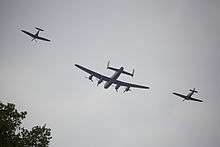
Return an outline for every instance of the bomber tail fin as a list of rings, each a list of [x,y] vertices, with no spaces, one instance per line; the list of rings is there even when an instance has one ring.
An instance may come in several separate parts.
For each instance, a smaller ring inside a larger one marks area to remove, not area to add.
[[[110,61],[108,61],[107,65],[107,69],[113,70],[114,71],[118,71],[119,69],[111,67],[110,66]]]

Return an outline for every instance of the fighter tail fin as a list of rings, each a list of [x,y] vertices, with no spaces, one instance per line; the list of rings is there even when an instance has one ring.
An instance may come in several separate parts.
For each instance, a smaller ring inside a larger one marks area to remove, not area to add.
[[[192,92],[198,93],[197,89],[196,91],[195,89],[196,88],[188,90]]]

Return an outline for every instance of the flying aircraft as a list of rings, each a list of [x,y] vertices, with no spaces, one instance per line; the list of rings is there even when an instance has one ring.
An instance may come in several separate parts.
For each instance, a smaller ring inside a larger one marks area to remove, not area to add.
[[[103,82],[104,81],[105,81],[104,88],[106,89],[108,88],[113,84],[117,85],[115,86],[115,90],[118,92],[119,87],[122,86],[126,87],[124,91],[124,92],[131,91],[130,88],[132,87],[136,88],[149,89],[149,87],[139,85],[128,83],[121,81],[117,80],[117,79],[122,73],[133,77],[134,75],[134,69],[132,73],[126,72],[123,67],[118,68],[120,69],[114,68],[109,66],[110,62],[108,62],[107,66],[107,70],[108,69],[115,71],[115,73],[110,77],[105,76],[93,71],[86,68],[80,65],[76,64],[75,65],[75,66],[84,71],[90,74],[90,77],[89,75],[88,79],[93,82],[93,77],[97,78],[98,80],[97,86]]]
[[[194,98],[192,98],[192,96],[194,93],[198,93],[199,92],[195,90],[195,87],[192,91],[192,89],[188,90],[191,91],[186,95],[184,95],[177,93],[174,92],[173,94],[178,96],[184,99],[183,100],[183,101],[186,100],[190,100],[194,101],[203,102],[202,100]]]
[[[37,27],[34,28],[37,29],[37,30],[36,34],[33,34],[24,30],[21,30],[22,32],[30,36],[31,38],[32,36],[32,41],[34,40],[37,41],[34,39],[37,39],[45,41],[50,41],[50,40],[39,36],[39,32],[41,31],[45,31]]]

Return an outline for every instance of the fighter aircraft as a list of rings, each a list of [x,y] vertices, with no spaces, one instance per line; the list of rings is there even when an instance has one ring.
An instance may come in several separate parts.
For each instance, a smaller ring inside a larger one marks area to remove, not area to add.
[[[113,84],[117,85],[115,86],[115,90],[118,92],[119,87],[122,86],[126,87],[124,91],[124,92],[131,91],[130,88],[132,87],[136,88],[149,89],[149,87],[139,85],[128,83],[121,81],[117,80],[117,79],[122,73],[133,77],[134,75],[134,69],[132,73],[129,73],[123,70],[125,69],[122,67],[119,68],[119,69],[111,67],[109,65],[110,62],[108,62],[107,66],[107,70],[108,69],[115,71],[115,73],[110,77],[105,76],[93,71],[86,68],[80,65],[76,64],[75,65],[75,66],[84,71],[90,74],[89,79],[90,80],[93,82],[93,77],[97,78],[98,80],[97,86],[103,82],[104,81],[105,81],[104,88],[106,89],[108,88]]]
[[[184,95],[177,93],[174,92],[173,94],[178,96],[184,99],[183,100],[183,101],[186,100],[190,100],[194,101],[203,102],[202,100],[194,98],[192,98],[192,96],[194,93],[198,93],[199,92],[195,90],[195,87],[192,91],[192,89],[188,90],[191,91],[186,95]]]
[[[37,30],[36,34],[33,34],[24,30],[21,30],[22,32],[30,36],[31,38],[32,36],[32,41],[34,40],[37,41],[34,39],[37,39],[45,41],[50,41],[50,40],[39,36],[39,32],[41,31],[45,31],[37,27],[34,28],[37,29]]]

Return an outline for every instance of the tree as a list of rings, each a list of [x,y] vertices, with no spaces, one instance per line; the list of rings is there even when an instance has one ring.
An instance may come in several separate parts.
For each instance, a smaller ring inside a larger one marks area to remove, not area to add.
[[[25,117],[27,113],[26,111],[22,112],[18,112],[14,104],[9,103],[6,105],[0,102],[0,147],[37,147],[47,147],[51,138],[51,130],[50,128],[46,128],[46,125],[40,126],[34,126],[30,131],[22,127],[21,126],[22,121]]]

